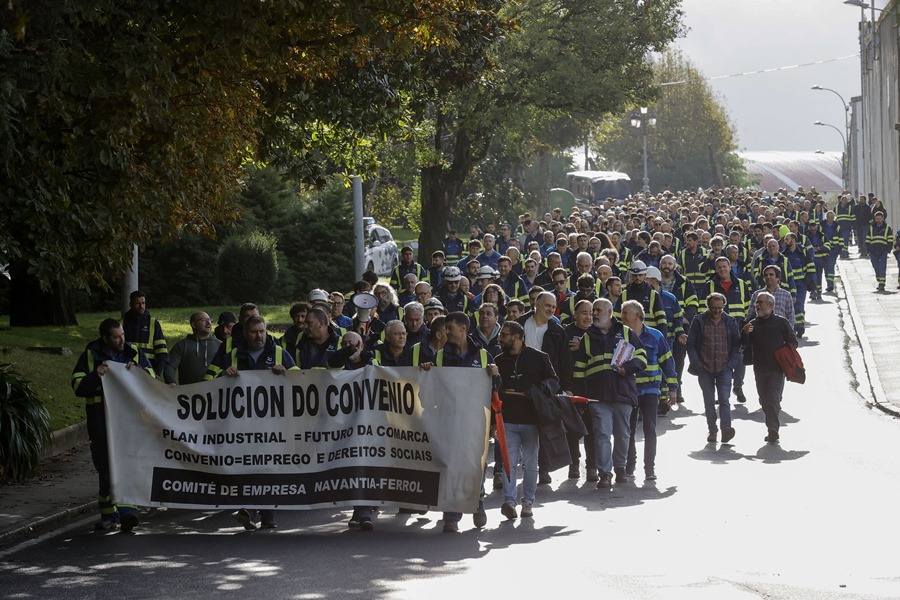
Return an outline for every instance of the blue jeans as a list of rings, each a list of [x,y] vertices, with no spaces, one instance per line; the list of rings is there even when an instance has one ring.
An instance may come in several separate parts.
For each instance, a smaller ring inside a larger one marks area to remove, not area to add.
[[[702,391],[709,432],[717,432],[716,395],[718,395],[719,415],[722,431],[731,427],[731,412],[729,397],[731,392],[732,374],[731,370],[727,368],[716,374],[710,373],[701,368],[697,379]]]
[[[633,408],[630,403],[612,402],[590,402],[590,407],[594,432],[595,451],[598,470],[602,473],[611,474],[614,466],[623,469],[626,465],[630,434],[630,416]],[[612,436],[616,437],[614,447],[611,441]]]
[[[733,387],[737,389],[742,389],[745,380],[746,370],[746,365],[743,364],[743,359],[741,359],[736,366],[733,371]]]
[[[523,476],[522,485],[523,491],[522,500],[523,504],[534,504],[538,475],[538,462],[539,440],[538,426],[533,424],[525,424],[505,423],[507,447],[509,452],[510,470],[510,478],[506,477],[504,472],[503,487],[503,502],[517,503],[516,493],[517,479],[517,471],[520,457],[523,465]]]
[[[633,408],[630,419],[630,440],[626,470],[633,472],[636,465],[636,450],[635,437],[638,415],[639,411],[642,418],[642,425],[644,437],[643,465],[646,472],[652,472],[655,467],[655,458],[657,450],[657,412],[659,401],[659,396],[654,394],[639,395],[638,402],[638,407]]]

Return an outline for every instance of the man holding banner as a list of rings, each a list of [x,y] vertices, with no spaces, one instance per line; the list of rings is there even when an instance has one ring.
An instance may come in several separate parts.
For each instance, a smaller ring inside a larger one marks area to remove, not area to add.
[[[498,371],[502,381],[501,397],[503,419],[505,423],[506,441],[509,452],[509,476],[503,479],[503,502],[500,512],[511,521],[517,518],[516,506],[517,470],[520,457],[523,465],[523,486],[521,518],[532,518],[538,478],[539,422],[532,399],[527,395],[528,389],[548,379],[559,381],[547,354],[524,344],[525,329],[522,325],[514,321],[508,321],[502,326],[499,336],[502,353],[496,359]]]
[[[125,364],[130,370],[135,364],[153,375],[153,370],[142,350],[125,342],[124,330],[118,321],[112,318],[103,320],[99,327],[100,338],[90,343],[78,359],[72,375],[72,386],[76,396],[85,398],[86,406],[87,427],[91,444],[92,461],[99,477],[98,503],[100,511],[100,520],[94,528],[99,531],[112,531],[120,524],[123,532],[131,531],[139,522],[136,506],[123,504],[117,506],[112,497],[106,418],[101,378],[107,373],[107,361]]]
[[[470,322],[469,318],[464,312],[456,311],[447,315],[446,320],[447,343],[435,356],[435,365],[439,367],[447,367],[451,366],[462,367],[488,368],[492,377],[497,377],[498,373],[496,365],[492,364],[491,359],[487,351],[479,347],[468,334],[468,330]],[[454,533],[458,531],[458,524],[463,514],[458,512],[444,512],[443,533]],[[486,515],[483,503],[484,496],[482,479],[482,491],[478,506],[473,518],[476,527],[483,527],[486,523]]]
[[[271,339],[267,334],[266,321],[258,315],[249,317],[242,328],[243,340],[236,340],[230,353],[217,355],[207,373],[206,380],[222,376],[237,377],[241,370],[261,370],[266,369],[277,375],[284,375],[287,370],[299,370],[290,354]],[[247,530],[257,530],[257,511],[243,508],[234,514],[236,519]],[[277,528],[273,509],[259,511],[263,528]]]

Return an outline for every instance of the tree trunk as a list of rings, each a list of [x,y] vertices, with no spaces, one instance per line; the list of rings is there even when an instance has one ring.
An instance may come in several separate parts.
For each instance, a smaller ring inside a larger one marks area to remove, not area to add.
[[[446,234],[451,212],[466,180],[474,168],[485,156],[490,145],[491,134],[484,130],[470,131],[464,126],[460,126],[453,137],[451,162],[448,168],[438,164],[423,168],[421,174],[422,228],[419,239],[419,256],[424,258],[419,260],[429,261],[432,252],[441,248],[443,240]],[[437,115],[434,142],[435,149],[442,150],[442,140],[445,132],[443,115]]]
[[[68,287],[60,281],[52,282],[49,291],[42,290],[37,279],[27,273],[27,264],[11,263],[9,269],[11,278],[10,301],[10,327],[49,326],[65,326],[78,324]]]

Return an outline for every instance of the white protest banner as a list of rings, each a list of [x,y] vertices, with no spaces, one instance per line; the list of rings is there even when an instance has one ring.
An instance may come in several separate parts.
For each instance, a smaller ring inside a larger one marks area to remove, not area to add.
[[[103,379],[113,493],[116,502],[150,506],[211,509],[246,508],[306,509],[337,505],[386,504],[433,510],[472,512],[477,508],[488,446],[490,377],[486,370],[455,368],[432,369],[373,367],[351,371],[314,370],[291,371],[281,377],[268,371],[243,371],[237,376],[173,388],[152,378],[143,370],[112,363]]]

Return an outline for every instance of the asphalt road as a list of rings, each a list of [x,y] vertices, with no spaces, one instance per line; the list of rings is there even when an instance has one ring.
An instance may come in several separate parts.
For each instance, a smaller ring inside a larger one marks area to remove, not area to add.
[[[540,487],[533,520],[507,522],[500,516],[497,492],[488,501],[488,527],[475,531],[467,514],[460,534],[441,534],[438,514],[399,516],[390,508],[378,515],[375,532],[365,533],[346,528],[347,511],[281,512],[278,531],[244,532],[227,513],[163,511],[151,513],[135,534],[93,534],[93,518],[0,554],[0,598],[136,599],[141,598],[446,598],[487,597],[554,598],[575,595],[615,598],[772,599],[900,598],[900,521],[895,516],[899,492],[900,422],[866,407],[865,398],[856,393],[835,300],[808,305],[808,340],[801,349],[810,376],[805,386],[787,384],[781,446],[766,445],[763,419],[748,372],[748,404],[734,408],[736,436],[731,445],[707,444],[699,388],[689,381],[685,408],[661,420],[656,483],[635,481],[601,493],[591,484],[565,480],[565,470],[556,472],[553,485]]]

